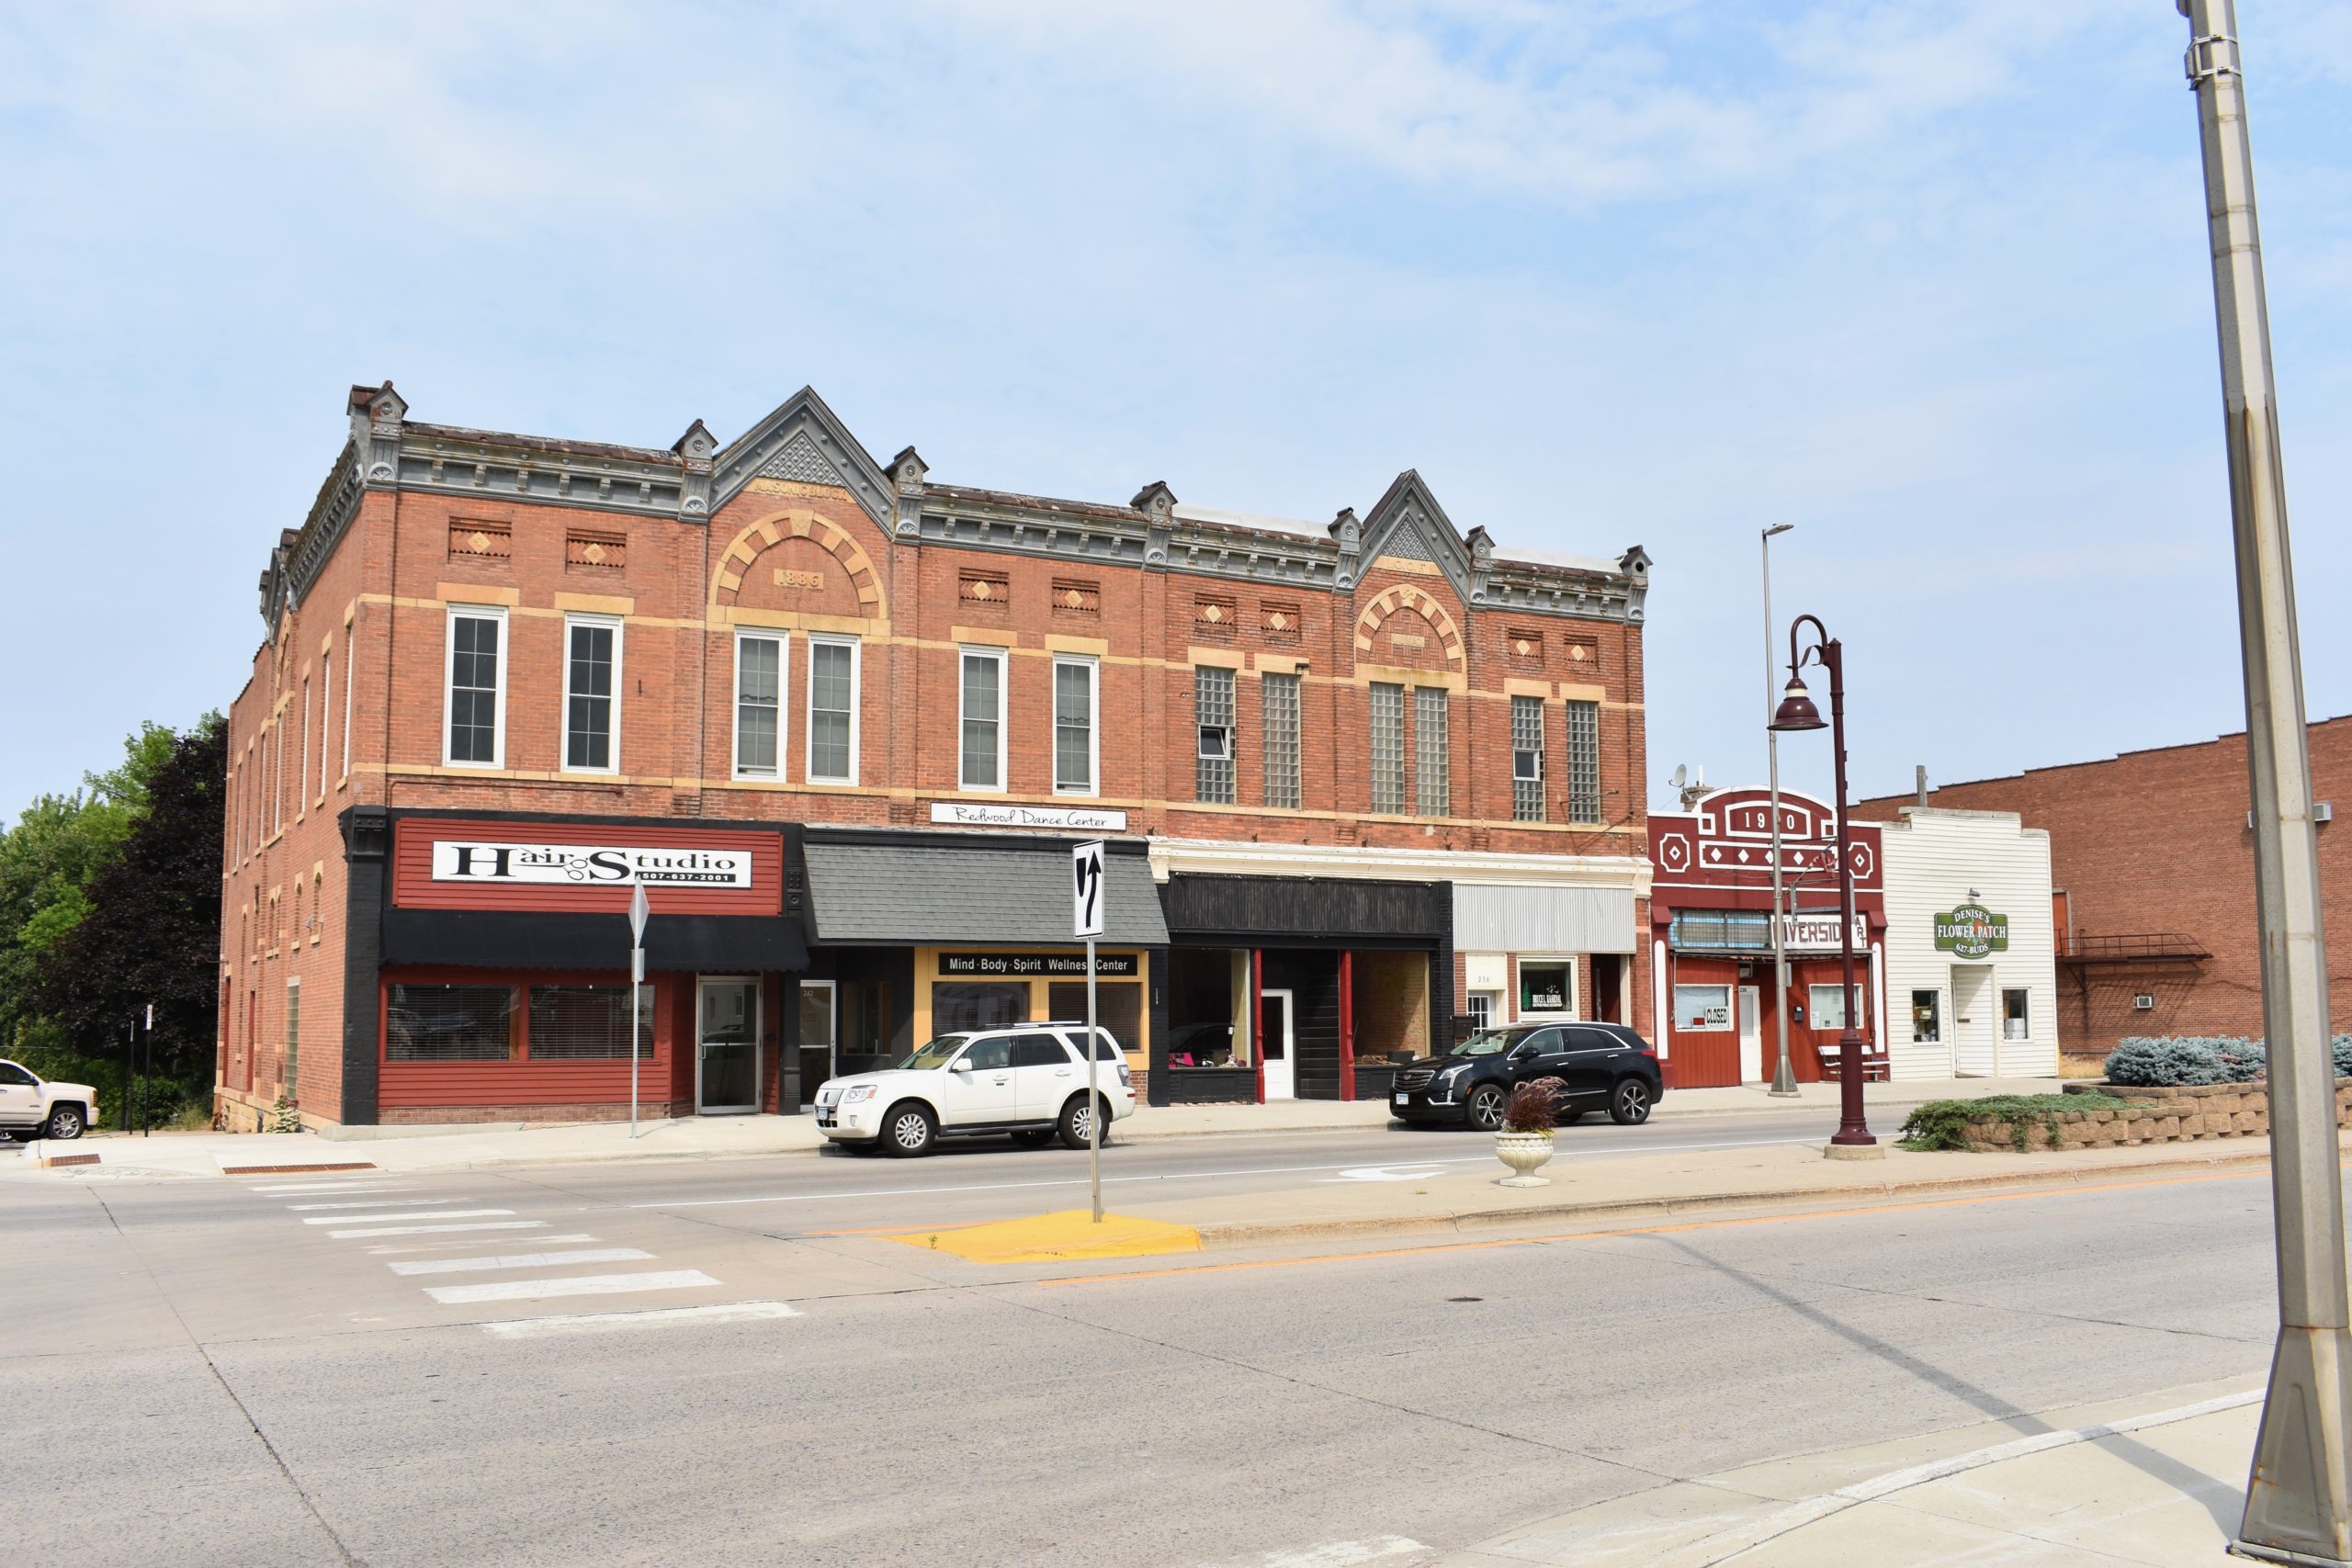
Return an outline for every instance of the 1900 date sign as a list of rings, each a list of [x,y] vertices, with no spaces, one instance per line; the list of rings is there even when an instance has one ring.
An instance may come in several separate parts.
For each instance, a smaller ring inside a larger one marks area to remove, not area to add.
[[[941,953],[938,957],[938,973],[943,976],[1001,978],[1053,977],[1063,976],[1083,978],[1087,973],[1084,953]],[[1097,956],[1095,973],[1102,977],[1131,977],[1139,974],[1137,954],[1130,953],[1102,953]]]
[[[1967,904],[1934,916],[1934,948],[1967,959],[1980,958],[2008,948],[2009,926],[2007,916],[1996,914],[1980,905]]]

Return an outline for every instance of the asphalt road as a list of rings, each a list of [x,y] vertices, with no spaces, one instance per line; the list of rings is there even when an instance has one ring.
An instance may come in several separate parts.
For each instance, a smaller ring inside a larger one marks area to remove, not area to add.
[[[1408,1563],[1525,1519],[1737,1463],[1962,1425],[2262,1371],[2270,1343],[2267,1183],[2258,1173],[1835,1215],[1751,1217],[1599,1237],[1192,1255],[1114,1265],[986,1269],[847,1230],[1058,1205],[1051,1190],[1003,1183],[1084,1179],[1053,1151],[974,1152],[910,1164],[828,1158],[418,1177],[0,1183],[0,1443],[12,1485],[2,1562],[115,1565],[768,1563]],[[1105,1168],[1163,1195],[1181,1184],[1319,1181],[1367,1165],[1480,1155],[1466,1140],[1398,1133],[1114,1145]],[[1566,1159],[1637,1143],[1796,1135],[1776,1116],[1770,1127],[1607,1129]]]

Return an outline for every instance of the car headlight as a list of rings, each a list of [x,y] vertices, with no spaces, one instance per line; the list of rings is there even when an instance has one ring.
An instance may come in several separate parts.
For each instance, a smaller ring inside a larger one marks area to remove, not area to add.
[[[1450,1082],[1468,1070],[1468,1064],[1459,1064],[1442,1070],[1438,1076],[1441,1080]]]
[[[873,1098],[876,1091],[875,1085],[860,1085],[848,1088],[842,1096],[842,1103],[857,1103]]]

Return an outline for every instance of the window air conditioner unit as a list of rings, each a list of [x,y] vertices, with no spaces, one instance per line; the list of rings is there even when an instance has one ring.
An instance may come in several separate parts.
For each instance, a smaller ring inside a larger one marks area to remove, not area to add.
[[[1199,732],[1199,757],[1203,760],[1227,761],[1232,758],[1232,734],[1228,728],[1204,726]]]
[[[1542,777],[1542,753],[1531,750],[1514,750],[1513,755],[1513,779],[1517,782],[1539,782]]]
[[[2135,993],[2133,999],[2133,1007],[2135,1010],[2153,1010],[2154,1007],[2154,998],[2152,993]]]

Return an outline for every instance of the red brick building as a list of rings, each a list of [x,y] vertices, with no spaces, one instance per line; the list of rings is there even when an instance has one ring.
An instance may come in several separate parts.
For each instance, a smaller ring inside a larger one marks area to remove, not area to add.
[[[2240,731],[2211,741],[2129,752],[2114,758],[1933,788],[1928,805],[2012,813],[2051,835],[2062,1040],[2066,1053],[2101,1057],[2127,1034],[2260,1034],[2263,1030],[2245,735]],[[2334,1016],[2336,1029],[2352,1028],[2352,847],[2340,822],[2324,821],[2317,833]],[[2316,800],[2336,810],[2352,802],[2352,716],[2312,723],[2307,729]],[[1855,814],[1889,821],[1915,797],[1904,795],[1860,803]]]
[[[868,1066],[947,1029],[1069,1014],[1085,979],[1068,931],[1067,847],[1078,838],[1110,840],[1110,923],[1097,973],[1104,1014],[1155,1100],[1379,1094],[1392,1055],[1423,1049],[1472,1014],[1647,1020],[1642,626],[1649,558],[1539,558],[1457,527],[1410,470],[1366,511],[1315,526],[1189,508],[1156,483],[1122,506],[935,484],[912,446],[883,465],[806,389],[725,446],[697,422],[668,449],[528,437],[417,423],[390,384],[351,391],[349,439],[301,526],[282,531],[259,583],[266,637],[230,716],[231,798],[224,850],[219,1104],[227,1125],[254,1126],[286,1099],[311,1122],[600,1118],[627,1113],[630,1071],[626,905],[639,885],[652,904],[637,1074],[652,1113],[798,1109],[826,1075]]]

